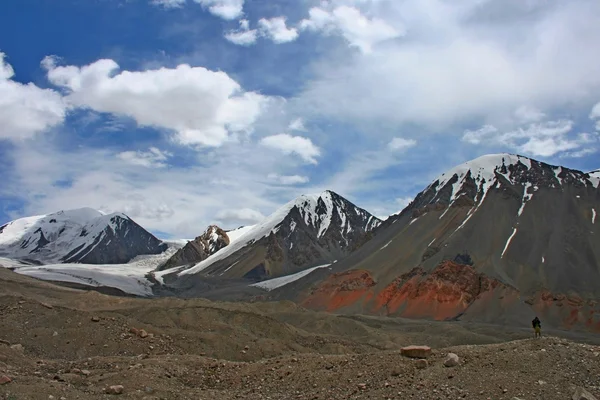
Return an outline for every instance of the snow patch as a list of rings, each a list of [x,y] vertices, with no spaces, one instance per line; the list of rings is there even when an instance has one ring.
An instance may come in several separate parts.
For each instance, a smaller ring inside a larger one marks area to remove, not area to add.
[[[532,185],[531,183],[527,182],[524,185],[523,197],[522,198],[521,206],[517,215],[519,218],[524,210],[526,204],[533,196],[533,194],[528,194],[528,190]]]
[[[545,263],[545,259],[542,255],[542,263]]]
[[[249,286],[256,287],[267,291],[271,291],[296,281],[308,275],[314,271],[318,269],[327,268],[332,264],[323,265],[307,269],[303,271],[293,274],[260,282]]]
[[[597,215],[595,208],[592,208],[592,224],[595,224],[596,215]]]
[[[501,257],[502,259],[509,246],[513,238],[517,232],[517,228],[514,228],[513,232],[511,235],[508,239],[505,245],[504,249],[502,253]]]

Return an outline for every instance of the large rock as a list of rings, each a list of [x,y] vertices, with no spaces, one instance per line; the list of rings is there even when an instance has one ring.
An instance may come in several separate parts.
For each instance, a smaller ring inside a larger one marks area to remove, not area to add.
[[[0,376],[0,385],[2,385],[10,383],[13,380],[7,376]]]
[[[409,346],[401,348],[401,355],[411,358],[416,358],[425,359],[431,355],[431,348],[427,346]]]
[[[113,385],[106,389],[106,392],[107,394],[118,395],[122,394],[124,391],[124,387],[121,385]]]
[[[452,353],[449,353],[447,356],[446,360],[444,362],[444,366],[447,367],[454,367],[458,365],[459,365],[459,358],[456,354]]]
[[[598,400],[595,396],[590,393],[585,389],[584,388],[578,387],[572,397],[572,400]]]

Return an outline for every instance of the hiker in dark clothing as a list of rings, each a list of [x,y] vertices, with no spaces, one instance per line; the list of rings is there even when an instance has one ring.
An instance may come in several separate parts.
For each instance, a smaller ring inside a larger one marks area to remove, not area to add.
[[[537,316],[536,316],[532,322],[532,325],[534,329],[535,335],[534,337],[537,338],[537,337],[541,337],[541,322]]]

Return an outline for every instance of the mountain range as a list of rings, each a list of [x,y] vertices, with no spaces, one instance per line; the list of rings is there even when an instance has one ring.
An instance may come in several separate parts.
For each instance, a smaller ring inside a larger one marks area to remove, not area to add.
[[[0,227],[0,256],[37,263],[121,264],[141,255],[159,254],[171,247],[168,259],[162,256],[149,274],[156,295],[209,296],[230,300],[251,299],[291,300],[311,309],[342,313],[354,313],[431,319],[518,323],[536,313],[550,324],[570,329],[589,329],[600,332],[600,236],[595,232],[597,212],[600,208],[600,170],[587,173],[510,154],[492,154],[464,163],[444,173],[424,188],[404,210],[382,221],[332,191],[297,197],[256,225],[228,231],[212,224],[199,236],[178,249],[158,239],[123,214],[104,215],[91,209],[75,210],[17,220]]]

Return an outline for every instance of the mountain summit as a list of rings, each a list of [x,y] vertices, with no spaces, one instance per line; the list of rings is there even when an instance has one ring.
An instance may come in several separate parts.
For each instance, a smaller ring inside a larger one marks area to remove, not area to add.
[[[116,213],[107,215],[91,208],[81,208],[44,215],[22,218],[8,223],[0,227],[0,256],[43,264],[59,263],[115,264],[124,263],[139,255],[160,253],[166,250],[167,246],[124,214]]]
[[[507,154],[495,154],[481,157],[458,166],[441,175],[429,185],[400,213],[389,218],[374,233],[375,237],[356,252],[332,266],[332,272],[320,269],[272,296],[295,297],[305,306],[318,309],[440,319],[474,319],[499,322],[503,319],[519,319],[534,311],[554,324],[569,327],[576,324],[600,330],[600,312],[596,300],[600,298],[600,234],[596,216],[600,206],[600,180],[596,175],[558,166],[554,166],[522,156]]]
[[[318,195],[303,195],[285,205],[260,223],[247,230],[231,244],[204,260],[179,274],[179,279],[198,274],[228,278],[244,278],[258,281],[300,271],[316,265],[325,264],[344,257],[367,241],[372,230],[380,225],[381,221],[366,211],[356,206],[334,192],[326,191]]]

